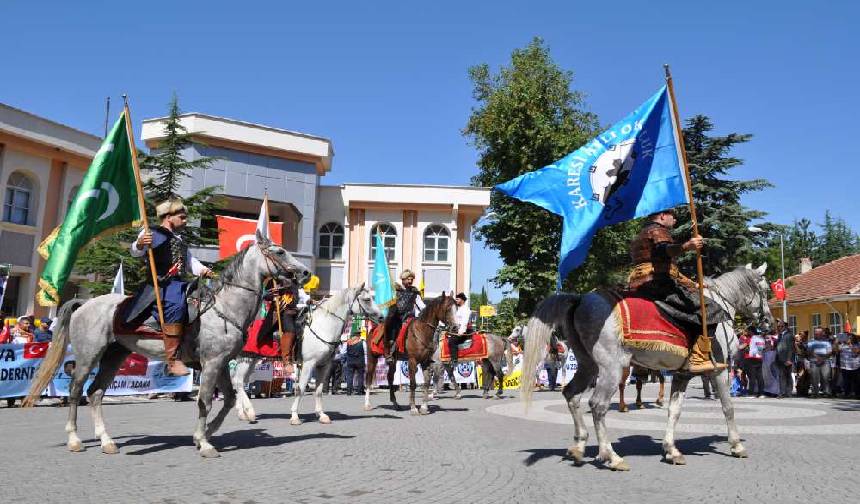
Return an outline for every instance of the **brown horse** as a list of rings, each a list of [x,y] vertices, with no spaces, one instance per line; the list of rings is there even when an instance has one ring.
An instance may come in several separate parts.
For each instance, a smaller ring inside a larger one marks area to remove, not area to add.
[[[662,407],[664,404],[665,378],[662,373],[634,365],[633,366],[624,368],[621,381],[619,384],[619,404],[618,411],[624,413],[628,411],[624,396],[624,390],[631,373],[636,379],[636,389],[637,393],[636,402],[637,409],[642,409],[643,405],[642,396],[641,397],[643,385],[649,378],[657,377],[659,384],[658,396],[655,402],[655,406]]]
[[[395,409],[399,409],[393,385],[396,360],[407,360],[410,383],[410,412],[414,415],[429,413],[428,402],[429,398],[430,378],[429,368],[438,343],[437,329],[440,322],[447,327],[456,327],[454,316],[456,309],[455,298],[444,293],[439,297],[426,301],[426,306],[417,317],[409,323],[405,337],[405,352],[401,353],[395,349],[393,356],[394,363],[389,366],[387,374],[390,398]],[[372,352],[368,344],[368,355],[365,382],[365,410],[373,409],[370,402],[370,391],[375,375],[378,359],[382,354]],[[423,398],[420,410],[416,407],[415,399],[417,367],[422,365],[424,380]]]

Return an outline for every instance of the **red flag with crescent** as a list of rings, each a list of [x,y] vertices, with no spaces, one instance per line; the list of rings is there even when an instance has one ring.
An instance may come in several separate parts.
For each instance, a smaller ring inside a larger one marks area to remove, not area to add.
[[[226,216],[216,216],[219,233],[219,260],[232,256],[246,247],[255,242],[255,233],[257,225],[257,220],[244,219]],[[277,222],[269,222],[269,231],[275,242],[280,242],[279,238],[282,236],[283,223]]]
[[[783,279],[778,279],[771,284],[771,288],[775,295],[776,299],[781,301],[786,299],[786,292]]]

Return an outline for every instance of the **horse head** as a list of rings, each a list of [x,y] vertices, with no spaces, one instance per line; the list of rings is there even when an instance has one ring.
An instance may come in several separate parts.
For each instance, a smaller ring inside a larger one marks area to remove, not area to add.
[[[769,285],[764,275],[767,269],[767,263],[763,263],[760,267],[755,268],[749,263],[743,268],[751,285],[753,295],[747,306],[748,316],[762,325],[764,329],[768,329],[774,325],[774,318],[770,310],[768,299]]]
[[[282,247],[272,242],[257,230],[256,237],[256,243],[244,250],[244,255],[238,265],[232,272],[235,276],[244,270],[248,270],[245,274],[252,276],[257,284],[270,277],[280,281],[284,285],[303,285],[311,278],[312,274],[305,266]]]
[[[425,309],[430,311],[430,315],[437,321],[440,321],[449,328],[453,328],[457,326],[455,315],[457,306],[453,294],[449,296],[443,291],[441,295],[428,303]]]
[[[350,315],[362,315],[377,323],[382,320],[382,313],[378,306],[374,301],[372,294],[366,287],[365,283],[362,283],[360,287],[354,290],[354,296],[349,308]]]

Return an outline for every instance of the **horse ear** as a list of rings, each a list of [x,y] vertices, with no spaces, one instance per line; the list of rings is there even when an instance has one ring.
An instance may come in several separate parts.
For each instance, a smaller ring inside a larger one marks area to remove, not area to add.
[[[747,263],[745,266],[745,268],[749,270],[753,269],[752,267],[752,263]]]
[[[267,243],[268,241],[266,237],[262,235],[262,234],[258,228],[255,233],[255,238],[256,242],[260,244]]]
[[[766,262],[759,266],[760,267],[756,268],[756,272],[760,275],[763,276],[765,273],[767,269],[767,264]]]
[[[360,292],[362,290],[365,290],[365,286],[366,282],[362,282],[361,286],[359,288]]]

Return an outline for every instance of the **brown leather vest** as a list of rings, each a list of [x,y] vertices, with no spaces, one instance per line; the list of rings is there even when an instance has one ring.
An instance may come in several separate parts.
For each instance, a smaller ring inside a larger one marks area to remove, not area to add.
[[[634,266],[645,263],[652,263],[655,274],[668,274],[673,262],[673,258],[666,253],[658,253],[656,246],[661,243],[675,243],[668,228],[656,222],[649,222],[644,226],[635,239],[631,242],[630,249],[630,253]]]

